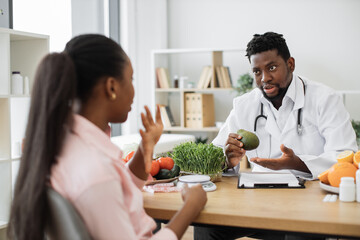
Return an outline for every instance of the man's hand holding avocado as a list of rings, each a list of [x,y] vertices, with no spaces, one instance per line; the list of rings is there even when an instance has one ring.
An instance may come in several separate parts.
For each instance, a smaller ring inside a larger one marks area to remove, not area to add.
[[[246,150],[243,148],[244,144],[239,140],[243,137],[238,134],[234,133],[230,133],[226,142],[225,149],[225,154],[227,157],[227,163],[229,168],[235,167],[235,166],[239,164],[240,160],[245,156]]]
[[[247,131],[243,129],[239,129],[236,134],[234,133],[230,133],[226,142],[225,153],[227,157],[228,165],[228,167],[232,167],[236,166],[245,155],[247,149],[248,150],[252,150],[258,147],[259,143],[259,139],[258,138],[254,133]]]
[[[252,150],[257,148],[259,144],[259,139],[254,133],[241,129],[234,133],[230,133],[227,140],[225,149],[225,153],[227,157],[228,163],[228,167],[233,167],[239,164],[240,160],[245,156],[246,150]],[[289,169],[294,170],[311,173],[307,167],[301,159],[296,155],[294,153],[292,149],[285,147],[283,144],[279,147],[283,154],[280,158],[251,158],[250,161],[267,168],[274,170]]]

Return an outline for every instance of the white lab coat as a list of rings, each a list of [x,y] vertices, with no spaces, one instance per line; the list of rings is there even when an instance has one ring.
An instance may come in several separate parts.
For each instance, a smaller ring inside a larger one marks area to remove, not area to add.
[[[264,114],[268,119],[260,118],[257,123],[257,129],[256,133],[260,140],[260,146],[255,150],[245,152],[249,159],[257,156],[264,158],[277,158],[281,157],[282,153],[280,149],[281,144],[293,149],[294,153],[303,161],[311,172],[312,176],[298,171],[293,171],[294,174],[315,179],[321,173],[332,166],[336,161],[336,157],[339,152],[346,150],[350,150],[357,151],[356,136],[351,124],[350,117],[343,104],[341,96],[328,87],[322,84],[310,81],[302,77],[305,84],[305,88],[306,94],[304,95],[303,85],[299,77],[294,74],[293,79],[284,98],[292,92],[292,101],[283,101],[282,108],[286,104],[291,104],[288,116],[282,129],[279,128],[275,117],[270,107],[270,102],[265,99],[261,91],[257,88],[233,100],[233,108],[217,136],[213,141],[213,144],[223,148],[230,132],[236,133],[238,129],[243,129],[254,132],[254,120],[260,113],[260,102],[264,103]],[[300,136],[297,132],[297,116],[299,108],[302,108],[301,121],[303,131]],[[274,171],[250,162],[253,171]]]

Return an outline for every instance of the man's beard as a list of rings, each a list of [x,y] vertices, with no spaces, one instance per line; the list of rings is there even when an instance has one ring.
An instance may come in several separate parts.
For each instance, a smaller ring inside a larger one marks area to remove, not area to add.
[[[267,96],[264,90],[263,89],[262,87],[261,90],[263,94],[266,99],[272,102],[273,101],[275,101],[283,98],[285,95],[289,86],[290,86],[290,83],[287,87],[283,88],[279,88],[279,91],[277,95],[272,97]]]

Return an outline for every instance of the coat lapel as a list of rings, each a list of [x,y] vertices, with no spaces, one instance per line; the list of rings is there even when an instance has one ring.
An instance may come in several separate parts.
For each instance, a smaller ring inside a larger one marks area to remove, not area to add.
[[[305,100],[305,97],[304,86],[302,82],[299,78],[300,77],[295,77],[295,93],[294,106],[292,111],[288,118],[288,119],[286,123],[282,132],[283,135],[292,130],[297,129],[297,121],[298,117],[299,109],[303,108]],[[302,118],[301,116],[300,122],[302,122]],[[304,83],[305,85],[305,80]]]

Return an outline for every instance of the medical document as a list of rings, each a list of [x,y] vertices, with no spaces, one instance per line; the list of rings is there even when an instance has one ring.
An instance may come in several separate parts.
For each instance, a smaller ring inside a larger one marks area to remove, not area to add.
[[[238,188],[305,188],[304,184],[305,180],[297,178],[296,176],[291,173],[279,173],[259,172],[243,172],[239,174]]]

